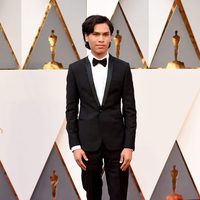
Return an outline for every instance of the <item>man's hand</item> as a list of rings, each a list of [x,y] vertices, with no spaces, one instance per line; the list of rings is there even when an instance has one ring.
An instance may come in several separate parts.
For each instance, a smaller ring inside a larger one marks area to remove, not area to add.
[[[122,163],[121,167],[120,167],[122,171],[125,171],[129,166],[132,159],[132,154],[133,150],[129,148],[124,148],[121,153],[120,159],[120,163]]]
[[[86,167],[82,160],[82,158],[86,161],[88,161],[88,159],[85,153],[82,149],[77,149],[73,151],[74,158],[77,163],[81,169],[86,170]]]

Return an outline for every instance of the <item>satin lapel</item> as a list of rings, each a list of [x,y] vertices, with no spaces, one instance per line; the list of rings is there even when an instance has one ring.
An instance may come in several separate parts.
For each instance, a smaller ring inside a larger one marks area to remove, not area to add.
[[[96,101],[98,106],[100,106],[100,105],[97,95],[95,87],[93,78],[91,69],[91,65],[88,59],[88,56],[86,59],[86,65],[87,73],[89,81],[90,86],[94,97]]]
[[[109,90],[112,77],[113,67],[113,58],[110,54],[109,56],[108,71],[106,85],[105,89],[104,94],[102,105],[104,105],[107,97],[108,95]]]

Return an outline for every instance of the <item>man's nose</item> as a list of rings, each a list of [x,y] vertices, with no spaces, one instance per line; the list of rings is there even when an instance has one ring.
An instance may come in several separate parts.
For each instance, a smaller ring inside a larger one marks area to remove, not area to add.
[[[104,40],[104,39],[103,35],[100,35],[99,38],[99,42],[103,42]]]

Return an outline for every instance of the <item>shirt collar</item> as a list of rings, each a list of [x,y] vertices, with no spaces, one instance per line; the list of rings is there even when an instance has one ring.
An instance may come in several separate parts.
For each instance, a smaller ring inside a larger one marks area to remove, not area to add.
[[[91,66],[93,66],[92,62],[93,58],[96,58],[97,60],[101,60],[105,58],[107,59],[107,63],[106,68],[108,65],[109,58],[109,54],[108,51],[105,57],[104,55],[104,57],[100,59],[94,56],[91,52],[90,50],[88,53],[88,58],[90,62]]]

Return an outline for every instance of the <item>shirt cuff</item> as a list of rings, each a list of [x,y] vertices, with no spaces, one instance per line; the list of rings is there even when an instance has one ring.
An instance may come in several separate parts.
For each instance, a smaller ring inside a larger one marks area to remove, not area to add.
[[[81,146],[80,145],[76,145],[77,146],[73,146],[71,149],[72,153],[74,150],[81,149]]]

